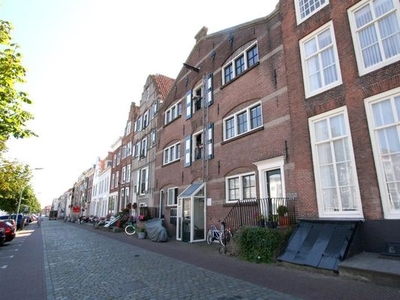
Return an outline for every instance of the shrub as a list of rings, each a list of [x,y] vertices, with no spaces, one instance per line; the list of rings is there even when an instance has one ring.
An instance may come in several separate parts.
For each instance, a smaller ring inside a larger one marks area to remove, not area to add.
[[[276,261],[276,258],[284,248],[290,235],[289,230],[280,230],[258,227],[247,227],[241,229],[235,234],[234,239],[236,244],[238,257],[248,261],[260,263],[271,263]]]

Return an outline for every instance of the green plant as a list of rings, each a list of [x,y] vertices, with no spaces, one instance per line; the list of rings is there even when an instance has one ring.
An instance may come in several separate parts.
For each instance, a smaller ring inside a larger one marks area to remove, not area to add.
[[[245,260],[260,263],[272,263],[281,252],[287,241],[290,235],[285,231],[279,231],[277,230],[259,227],[246,227],[239,230],[233,237],[238,249],[238,256]]]
[[[277,212],[280,217],[281,217],[285,216],[288,212],[288,210],[287,206],[283,205],[281,205],[277,208]]]
[[[138,230],[140,232],[146,232],[146,228],[143,226],[141,227],[139,227]]]

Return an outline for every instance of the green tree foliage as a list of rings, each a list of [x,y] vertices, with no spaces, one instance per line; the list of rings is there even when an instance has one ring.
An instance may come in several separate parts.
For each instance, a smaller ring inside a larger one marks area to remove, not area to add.
[[[0,20],[0,153],[6,149],[6,142],[10,137],[21,138],[36,136],[35,133],[27,128],[27,122],[33,119],[33,115],[24,109],[23,105],[29,105],[33,103],[28,97],[27,93],[17,90],[17,85],[25,82],[26,70],[21,64],[22,55],[17,51],[18,46],[12,42],[11,35],[12,26],[9,22]]]
[[[12,137],[18,139],[30,137],[37,135],[27,127],[27,122],[33,119],[33,115],[24,109],[33,102],[28,98],[27,93],[18,90],[17,86],[25,82],[26,70],[21,64],[22,56],[18,51],[18,46],[12,42],[11,34],[12,26],[10,22],[0,20],[0,209],[10,213],[17,210],[19,200],[21,196],[21,210],[39,211],[40,205],[30,185],[31,173],[29,166],[21,164],[17,162],[10,162],[3,157],[6,150],[6,142]]]
[[[4,159],[0,159],[0,209],[9,213],[16,212],[18,205],[19,199],[21,196],[21,211],[27,210],[29,212],[36,212],[40,210],[40,204],[34,193],[30,183],[32,172],[28,165],[23,165],[17,162],[11,162]]]

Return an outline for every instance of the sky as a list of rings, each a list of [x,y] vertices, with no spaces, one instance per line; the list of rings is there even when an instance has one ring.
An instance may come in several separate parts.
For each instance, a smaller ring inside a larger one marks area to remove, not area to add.
[[[27,124],[39,137],[9,141],[7,157],[41,170],[33,171],[32,186],[43,207],[72,187],[80,175],[94,164],[98,157],[104,158],[111,149],[112,144],[123,134],[131,103],[139,104],[146,79],[151,74],[161,74],[175,79],[195,44],[195,36],[204,25],[208,28],[208,34],[266,16],[275,9],[278,0],[255,0],[248,4],[242,1],[226,0],[204,0],[199,2],[184,0],[156,0],[150,1],[115,0],[0,0],[0,19],[11,22],[14,28],[11,33],[13,42],[19,44],[19,51],[23,56],[22,64],[27,70],[26,82],[17,89],[28,93],[34,104],[26,107],[36,118]]]

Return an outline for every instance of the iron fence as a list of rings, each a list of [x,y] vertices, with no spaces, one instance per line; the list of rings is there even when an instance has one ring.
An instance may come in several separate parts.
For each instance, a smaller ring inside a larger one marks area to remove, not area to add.
[[[266,226],[274,228],[278,226],[282,226],[283,222],[278,213],[278,211],[282,209],[286,218],[290,224],[297,224],[297,219],[296,202],[295,198],[282,197],[280,198],[269,198],[253,199],[239,200],[232,208],[226,217],[223,221],[233,230],[236,230],[244,226],[260,226],[264,227]]]

